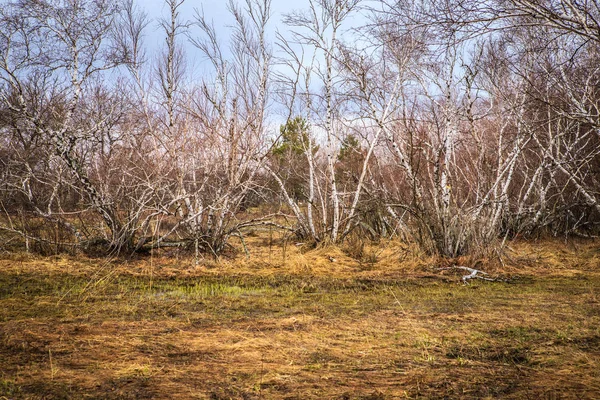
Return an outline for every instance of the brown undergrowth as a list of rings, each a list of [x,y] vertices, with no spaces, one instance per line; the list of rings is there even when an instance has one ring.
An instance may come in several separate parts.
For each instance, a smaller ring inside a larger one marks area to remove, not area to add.
[[[438,260],[400,242],[314,248],[289,240],[258,235],[246,238],[249,256],[240,248],[235,257],[199,260],[159,252],[137,260],[112,260],[65,257],[36,257],[23,254],[5,254],[0,261],[0,398],[61,399],[65,398],[268,399],[524,398],[599,398],[600,382],[600,243],[593,241],[566,241],[512,242],[505,251],[487,259]],[[460,272],[440,267],[463,265],[484,270],[492,276],[507,278],[508,282],[475,282],[463,286]]]

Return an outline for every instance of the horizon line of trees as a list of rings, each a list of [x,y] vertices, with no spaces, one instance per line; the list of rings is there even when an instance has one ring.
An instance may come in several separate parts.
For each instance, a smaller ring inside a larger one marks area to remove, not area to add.
[[[315,243],[339,243],[356,234],[372,238],[399,236],[432,254],[451,257],[486,251],[517,235],[597,235],[600,228],[600,7],[599,1],[547,0],[309,0],[305,9],[283,17],[289,32],[270,38],[271,0],[229,1],[229,9],[234,20],[227,45],[200,11],[188,21],[179,14],[184,0],[165,0],[169,16],[159,21],[164,42],[158,57],[150,60],[144,40],[150,21],[135,0],[2,0],[0,6],[0,230],[8,243],[19,240],[30,250],[44,253],[72,250],[130,253],[171,246],[216,256],[225,251],[233,239],[261,226],[288,231],[300,240]],[[203,54],[212,71],[193,80],[186,52],[190,45]],[[287,121],[273,133],[275,110]],[[355,14],[366,23],[348,29]]]

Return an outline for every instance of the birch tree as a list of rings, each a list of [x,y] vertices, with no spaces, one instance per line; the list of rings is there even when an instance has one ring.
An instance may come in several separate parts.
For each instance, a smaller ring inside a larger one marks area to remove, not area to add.
[[[91,157],[84,153],[87,145],[97,140],[114,135],[118,121],[123,115],[117,101],[113,109],[109,104],[99,116],[82,124],[84,114],[89,116],[95,103],[85,101],[87,95],[91,96],[98,87],[98,78],[128,61],[114,45],[113,27],[122,5],[111,1],[92,0],[69,2],[5,2],[2,12],[3,25],[1,45],[2,59],[0,65],[3,84],[1,101],[23,131],[29,131],[28,135],[43,138],[74,180],[74,185],[85,197],[91,209],[100,216],[109,232],[107,240],[112,249],[131,248],[134,231],[118,212],[114,199],[90,174],[88,168]],[[40,96],[33,98],[29,89],[37,86]],[[51,212],[51,205],[44,215],[54,213],[58,218],[61,212]]]
[[[296,202],[287,193],[283,193],[288,204],[298,219],[303,231],[317,241],[327,240],[333,242],[337,241],[345,234],[342,229],[344,208],[342,199],[338,189],[336,167],[340,145],[339,124],[335,124],[338,117],[336,111],[340,105],[336,96],[336,57],[339,50],[339,38],[344,20],[356,10],[359,4],[359,0],[318,0],[309,2],[309,10],[302,12],[298,12],[287,15],[285,19],[286,24],[294,29],[291,39],[283,39],[281,46],[292,59],[291,65],[296,75],[292,78],[290,86],[292,99],[291,105],[296,101],[304,103],[303,113],[309,125],[322,127],[324,134],[324,145],[322,149],[326,161],[325,184],[321,183],[317,177],[314,149],[311,138],[304,149],[309,167],[309,195],[306,216]],[[322,234],[317,232],[313,216],[316,197],[320,197],[320,223]],[[316,83],[316,78],[322,85],[322,95],[315,94],[313,87]],[[301,45],[300,56],[291,43]],[[304,60],[304,53],[313,54],[308,60]],[[280,188],[285,192],[284,184],[279,184]],[[275,175],[276,180],[281,179]]]

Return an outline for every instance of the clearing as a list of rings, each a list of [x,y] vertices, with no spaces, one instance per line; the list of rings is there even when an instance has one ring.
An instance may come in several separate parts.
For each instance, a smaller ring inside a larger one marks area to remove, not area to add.
[[[513,242],[503,262],[475,264],[492,275],[509,278],[508,282],[473,281],[465,286],[460,279],[466,271],[442,270],[439,260],[423,256],[397,242],[382,242],[378,246],[304,249],[292,243],[272,241],[254,237],[249,239],[252,254],[196,264],[190,259],[164,254],[133,260],[108,260],[66,256],[45,258],[22,254],[3,254],[0,260],[0,399],[54,399],[77,398],[130,399],[156,398],[173,399],[284,399],[509,398],[586,399],[600,398],[600,243],[592,241]],[[470,266],[476,265],[467,259],[454,261]]]

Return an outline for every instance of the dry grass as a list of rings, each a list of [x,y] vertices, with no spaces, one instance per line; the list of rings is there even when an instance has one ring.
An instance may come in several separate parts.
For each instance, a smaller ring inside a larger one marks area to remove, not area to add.
[[[192,259],[156,254],[142,260],[112,261],[64,257],[41,258],[25,255],[5,255],[0,262],[0,398],[60,399],[65,398],[281,399],[510,398],[598,398],[600,389],[600,242],[514,242],[503,256],[488,260],[452,260],[463,265],[477,266],[497,276],[510,277],[511,282],[474,282],[468,286],[460,284],[460,272],[437,269],[450,263],[428,258],[411,247],[395,242],[350,247],[309,249],[284,240],[257,235],[247,239],[250,258],[240,251],[235,258],[202,261],[197,267]]]

